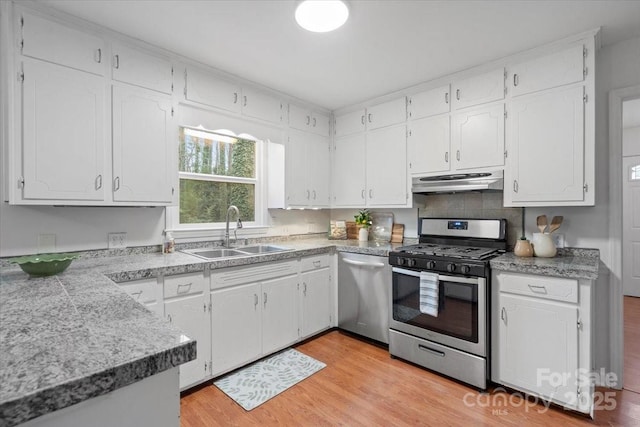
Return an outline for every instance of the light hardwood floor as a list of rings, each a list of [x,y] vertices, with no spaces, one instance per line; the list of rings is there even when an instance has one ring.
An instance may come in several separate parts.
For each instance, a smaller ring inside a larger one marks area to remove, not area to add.
[[[390,358],[387,349],[361,340],[340,331],[332,331],[295,347],[300,351],[325,363],[327,367],[248,413],[210,383],[181,397],[181,427],[269,425],[336,426],[439,426],[443,425],[464,426],[500,425],[513,426],[556,426],[605,425],[640,426],[640,394],[627,391],[599,390],[612,393],[614,410],[597,410],[595,421],[557,407],[546,408],[541,404],[524,400],[517,394],[507,394],[496,389],[491,393],[481,393],[469,387],[400,360]]]
[[[624,389],[640,393],[640,298],[635,297],[625,296],[624,303]]]

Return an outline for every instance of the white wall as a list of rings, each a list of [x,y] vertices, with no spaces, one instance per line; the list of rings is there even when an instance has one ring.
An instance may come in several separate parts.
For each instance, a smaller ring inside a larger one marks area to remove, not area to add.
[[[640,155],[640,125],[635,127],[624,128],[622,133],[623,149],[623,156],[636,156]],[[623,108],[626,106],[627,102],[625,101]]]

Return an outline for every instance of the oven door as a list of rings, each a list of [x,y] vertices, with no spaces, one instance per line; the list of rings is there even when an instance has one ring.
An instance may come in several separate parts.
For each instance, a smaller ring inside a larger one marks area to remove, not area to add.
[[[393,267],[392,272],[392,294],[390,328],[483,357],[487,355],[486,320],[486,278],[466,277],[451,275],[439,275],[439,300],[437,317],[420,312],[420,271]]]

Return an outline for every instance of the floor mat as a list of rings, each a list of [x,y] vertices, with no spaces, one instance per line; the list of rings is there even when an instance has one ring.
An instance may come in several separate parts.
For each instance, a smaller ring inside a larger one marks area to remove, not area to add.
[[[216,386],[246,410],[249,411],[322,369],[327,365],[298,351],[290,348],[247,366],[214,382]]]

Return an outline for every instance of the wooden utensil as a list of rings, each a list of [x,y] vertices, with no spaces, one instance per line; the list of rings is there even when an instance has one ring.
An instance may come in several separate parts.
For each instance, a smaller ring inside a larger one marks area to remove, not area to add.
[[[393,225],[391,239],[391,243],[402,243],[403,239],[404,229],[404,225],[402,224],[396,224],[394,223]]]
[[[558,229],[561,225],[563,221],[563,216],[554,216],[549,227],[549,233],[552,233]]]
[[[537,226],[541,233],[544,233],[544,231],[547,227],[548,222],[547,217],[546,215],[541,215],[537,217]]]

